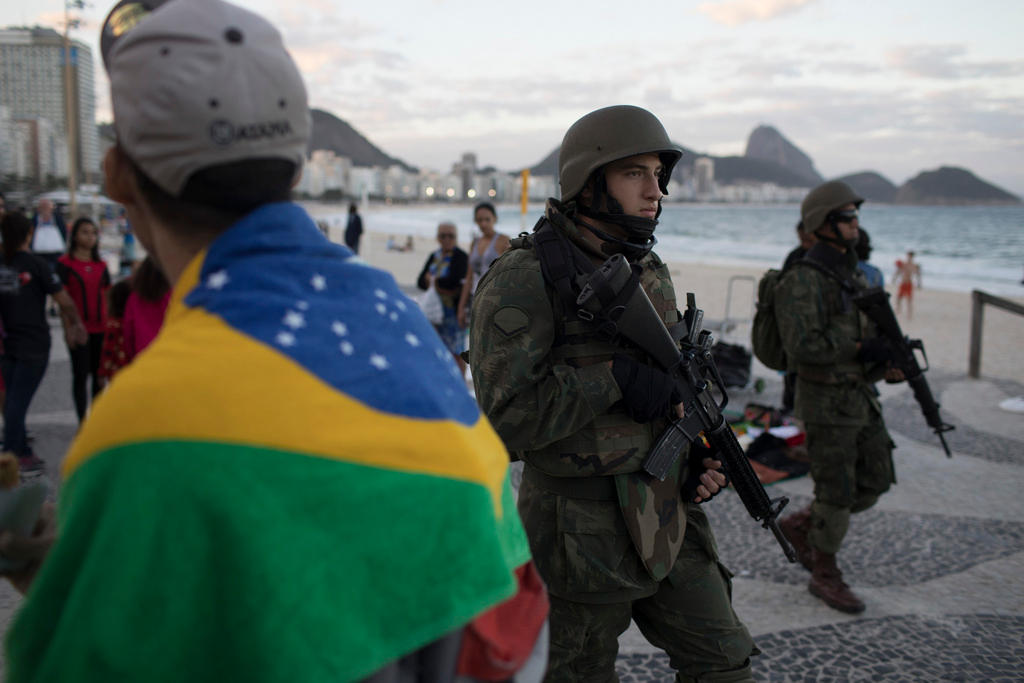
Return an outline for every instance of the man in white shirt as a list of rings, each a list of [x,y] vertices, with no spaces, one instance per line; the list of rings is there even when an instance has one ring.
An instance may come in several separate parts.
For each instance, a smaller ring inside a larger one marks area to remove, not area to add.
[[[40,199],[37,206],[37,210],[34,220],[34,230],[31,247],[32,251],[45,259],[54,269],[58,258],[66,251],[67,232],[62,218],[55,212],[53,202],[48,199]]]

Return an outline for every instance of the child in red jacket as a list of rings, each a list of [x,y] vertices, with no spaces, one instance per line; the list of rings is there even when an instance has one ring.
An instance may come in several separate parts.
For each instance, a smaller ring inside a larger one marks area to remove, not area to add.
[[[99,232],[94,222],[85,216],[74,222],[68,242],[68,252],[59,258],[56,270],[67,292],[74,302],[88,334],[88,341],[84,344],[69,348],[73,379],[73,395],[79,422],[84,419],[88,407],[87,382],[92,377],[92,397],[96,398],[104,383],[98,372],[106,322],[106,292],[111,283],[106,263],[99,257]]]

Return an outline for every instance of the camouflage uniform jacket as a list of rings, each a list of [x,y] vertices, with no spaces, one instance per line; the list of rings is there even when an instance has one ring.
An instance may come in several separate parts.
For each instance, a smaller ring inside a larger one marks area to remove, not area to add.
[[[838,281],[815,268],[796,266],[786,272],[775,290],[776,319],[791,370],[798,372],[795,414],[806,422],[850,426],[866,424],[872,411],[880,415],[881,409],[870,385],[884,375],[884,365],[864,364],[857,360],[857,342],[877,334],[874,324],[854,306]],[[845,254],[820,241],[804,257],[817,261],[860,289],[867,286],[864,276],[856,267],[856,255],[850,250]]]
[[[526,462],[528,479],[532,468],[565,484],[556,495],[538,496],[544,500],[529,500],[528,486],[520,490],[520,508],[537,563],[553,594],[582,601],[605,602],[651,595],[672,566],[681,546],[688,515],[710,553],[715,553],[704,513],[681,502],[680,481],[685,475],[685,452],[663,483],[642,472],[640,464],[667,423],[664,419],[641,425],[627,416],[618,403],[622,396],[608,364],[614,353],[626,353],[647,364],[653,362],[640,351],[597,339],[590,325],[565,312],[562,300],[545,281],[538,258],[533,248],[512,248],[494,263],[480,284],[473,301],[469,354],[478,401],[509,450]],[[640,283],[667,326],[680,322],[674,290],[666,265],[653,252],[640,260]],[[561,213],[560,204],[550,200],[546,219],[597,265],[606,258],[580,235],[575,225]],[[581,478],[613,477],[614,489],[611,501],[578,499],[565,491]]]

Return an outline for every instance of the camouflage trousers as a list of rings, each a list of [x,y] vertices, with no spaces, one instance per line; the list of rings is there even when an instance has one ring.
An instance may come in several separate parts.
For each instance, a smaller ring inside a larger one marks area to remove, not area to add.
[[[869,423],[859,426],[841,426],[813,423],[806,423],[807,447],[811,463],[810,473],[814,483],[815,500],[812,505],[811,526],[808,536],[810,544],[821,552],[833,554],[838,552],[849,527],[850,515],[871,508],[895,480],[892,456],[893,443],[880,415],[872,411]]]
[[[747,630],[731,606],[731,573],[708,554],[688,527],[680,554],[669,575],[660,583],[658,591],[649,597],[610,604],[581,603],[550,595],[550,653],[545,683],[581,682],[592,683],[616,682],[615,662],[618,651],[618,638],[634,620],[648,641],[668,654],[679,681],[751,682],[750,656],[759,652]]]

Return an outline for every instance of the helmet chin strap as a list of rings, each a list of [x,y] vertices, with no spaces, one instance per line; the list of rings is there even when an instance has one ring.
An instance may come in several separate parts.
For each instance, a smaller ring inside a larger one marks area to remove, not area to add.
[[[634,242],[613,236],[589,223],[582,223],[583,227],[593,233],[602,240],[601,251],[609,256],[620,253],[629,260],[637,260],[648,254],[658,242],[652,233],[645,242]],[[582,215],[595,218],[588,213],[581,211]]]
[[[638,260],[650,252],[657,242],[654,234],[662,208],[660,199],[655,219],[626,215],[620,203],[606,191],[603,174],[598,174],[594,187],[592,204],[599,207],[604,197],[609,212],[596,211],[578,202],[576,204],[576,212],[583,216],[622,227],[627,233],[626,239],[614,236],[587,223],[583,226],[592,232],[604,242],[601,247],[602,251],[610,256],[620,252],[630,260]]]

